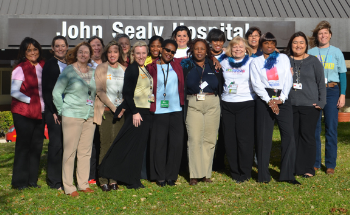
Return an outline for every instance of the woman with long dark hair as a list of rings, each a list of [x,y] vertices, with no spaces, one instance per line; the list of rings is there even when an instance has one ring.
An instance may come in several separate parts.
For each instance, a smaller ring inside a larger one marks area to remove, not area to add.
[[[145,66],[147,66],[149,64],[150,64],[160,57],[161,52],[162,48],[162,44],[164,40],[162,37],[155,35],[154,36],[153,35],[149,41],[148,48],[149,46],[149,52],[145,62]]]
[[[188,57],[188,53],[187,52],[189,48],[189,44],[192,40],[191,37],[191,33],[187,26],[178,26],[172,33],[171,39],[175,40],[177,42],[178,46],[178,48],[175,55],[174,54],[174,58],[186,58]]]
[[[295,173],[306,178],[311,177],[315,175],[315,171],[313,167],[316,159],[316,144],[315,135],[316,126],[321,110],[326,105],[326,88],[324,82],[324,74],[322,65],[317,58],[311,55],[307,54],[308,44],[307,38],[303,32],[296,32],[290,39],[285,53],[290,56],[291,66],[293,69],[293,86],[290,92],[289,97],[291,101],[293,109],[293,119],[296,148],[296,156]]]
[[[57,36],[53,38],[51,46],[54,56],[46,62],[43,69],[42,76],[43,97],[45,104],[45,121],[47,125],[50,141],[48,145],[47,170],[47,181],[50,188],[57,189],[63,189],[62,178],[62,165],[63,145],[63,141],[61,120],[57,112],[57,110],[53,102],[52,92],[55,85],[59,76],[67,65],[65,57],[68,49],[68,44],[66,38],[62,36]]]
[[[301,184],[294,178],[295,166],[295,160],[296,152],[294,135],[293,130],[293,115],[291,102],[288,96],[292,85],[292,75],[290,69],[290,62],[288,56],[275,51],[277,41],[273,34],[269,32],[260,37],[259,45],[262,49],[263,55],[254,59],[250,64],[251,76],[251,82],[254,90],[258,97],[256,101],[257,156],[259,165],[258,174],[258,181],[264,183],[270,182],[271,178],[270,173],[268,168],[272,143],[272,137],[275,119],[279,126],[281,137],[281,158],[280,175],[279,180],[293,184]]]
[[[26,36],[20,45],[17,65],[12,72],[11,80],[11,93],[12,99],[11,106],[11,110],[13,117],[14,125],[17,133],[12,180],[12,188],[21,190],[30,187],[41,187],[37,184],[38,178],[38,173],[40,161],[40,157],[42,150],[44,135],[44,113],[45,107],[42,92],[42,69],[44,65],[44,61],[42,57],[42,50],[40,44],[34,39]]]

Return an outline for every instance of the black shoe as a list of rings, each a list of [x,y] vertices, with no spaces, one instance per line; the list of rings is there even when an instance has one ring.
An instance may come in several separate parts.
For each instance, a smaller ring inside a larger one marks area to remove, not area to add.
[[[36,184],[37,183],[29,183],[29,187],[36,188],[41,188],[41,186]]]
[[[164,181],[160,182],[161,181],[156,181],[156,184],[161,187],[163,187],[167,185],[168,184]]]
[[[111,184],[109,185],[111,189],[112,190],[117,190],[118,188],[118,184]]]
[[[102,191],[107,192],[111,190],[111,188],[108,184],[104,184],[100,186],[102,190]]]
[[[27,189],[29,187],[27,186],[21,186],[19,187],[12,187],[13,189],[22,190]]]
[[[177,181],[173,180],[167,180],[166,182],[168,186],[175,186],[176,185],[175,182]]]
[[[127,188],[130,189],[137,189],[144,188],[144,186],[140,181],[139,183],[127,185]]]
[[[290,184],[297,185],[301,185],[301,183],[296,180],[286,180],[281,182],[286,182]]]

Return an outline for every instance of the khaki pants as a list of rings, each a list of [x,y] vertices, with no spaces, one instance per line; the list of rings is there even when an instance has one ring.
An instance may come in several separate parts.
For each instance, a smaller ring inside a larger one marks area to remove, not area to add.
[[[213,159],[217,137],[220,120],[220,103],[219,96],[211,95],[206,95],[205,101],[197,101],[195,96],[187,95],[188,104],[188,108],[186,120],[186,124],[188,135],[188,152],[189,162],[190,178],[211,178],[212,167]]]
[[[96,125],[93,122],[93,117],[86,120],[78,118],[67,117],[63,116],[62,119],[63,141],[63,149],[62,172],[62,176],[64,189],[66,194],[70,194],[76,190],[76,188],[73,184],[73,175],[75,158],[77,155],[77,161],[76,176],[79,190],[84,190],[89,187],[88,181],[89,177],[90,167],[90,162],[92,146],[93,138]]]

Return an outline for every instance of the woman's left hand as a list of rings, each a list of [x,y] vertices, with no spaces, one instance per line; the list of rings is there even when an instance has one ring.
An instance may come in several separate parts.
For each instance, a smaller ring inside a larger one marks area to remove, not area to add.
[[[220,62],[215,58],[217,57],[213,57],[213,63],[215,67],[216,70],[220,70],[221,69],[221,65]]]
[[[321,109],[320,105],[319,107],[316,103],[312,105],[317,109]]]
[[[125,111],[125,109],[122,109],[119,114],[118,117],[119,118],[121,118],[123,115]]]
[[[345,95],[341,94],[338,100],[337,107],[338,108],[342,108],[345,104]]]

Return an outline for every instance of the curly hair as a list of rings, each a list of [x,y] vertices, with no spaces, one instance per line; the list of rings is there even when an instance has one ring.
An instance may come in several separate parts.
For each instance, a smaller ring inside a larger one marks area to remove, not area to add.
[[[314,30],[312,30],[312,35],[313,36],[309,37],[309,42],[310,48],[312,48],[318,46],[319,46],[318,36],[318,32],[323,29],[327,29],[332,36],[331,26],[329,22],[325,21],[320,21],[322,22],[318,23]]]
[[[85,46],[89,48],[90,54],[90,60],[89,58],[88,63],[91,63],[91,56],[93,55],[93,51],[92,48],[89,43],[84,41],[80,43],[73,48],[67,51],[66,59],[67,65],[73,64],[73,63],[77,62],[77,53],[79,49],[81,46]]]
[[[195,39],[189,43],[189,49],[187,51],[187,56],[192,56],[193,58],[194,48],[195,44],[199,42],[203,42],[205,44],[206,48],[207,57],[210,59],[212,58],[212,55],[209,45],[206,40],[197,38],[198,39]]]

